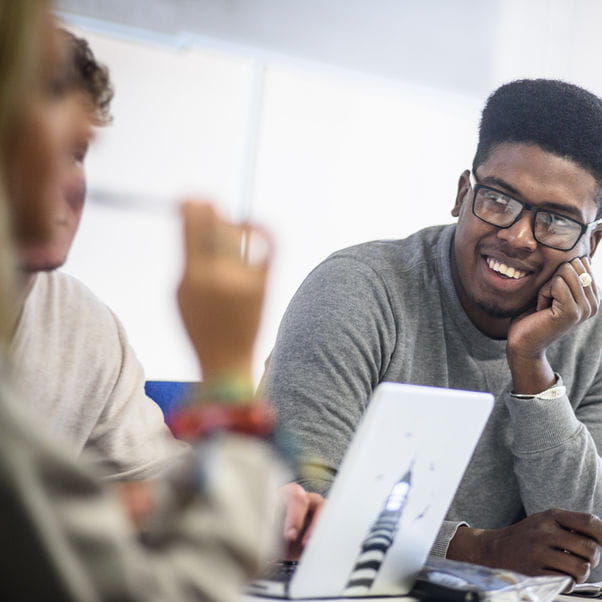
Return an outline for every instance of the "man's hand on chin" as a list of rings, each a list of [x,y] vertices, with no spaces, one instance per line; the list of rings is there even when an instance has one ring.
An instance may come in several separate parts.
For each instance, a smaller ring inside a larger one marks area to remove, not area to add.
[[[552,277],[540,290],[535,310],[526,313],[513,320],[507,335],[507,357],[513,380],[513,391],[522,394],[536,394],[549,388],[555,381],[554,371],[546,359],[546,352],[550,345],[581,323],[597,313],[599,305],[599,292],[591,271],[591,264],[588,257],[581,257],[561,264]],[[589,284],[584,285],[583,274],[589,275]]]

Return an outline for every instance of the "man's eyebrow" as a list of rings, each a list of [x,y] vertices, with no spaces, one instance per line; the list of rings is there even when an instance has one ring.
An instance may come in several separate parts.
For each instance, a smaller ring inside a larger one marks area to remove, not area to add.
[[[512,195],[521,196],[519,191],[510,184],[504,180],[498,177],[494,176],[486,176],[479,180],[479,182],[486,185],[498,187],[503,188],[507,191]]]
[[[566,213],[570,214],[580,221],[583,220],[582,212],[576,207],[552,201],[543,201],[538,207]],[[518,197],[520,199],[524,198],[517,189],[499,177],[493,176],[485,176],[479,181],[482,183],[489,186],[493,186],[505,189],[510,195]]]

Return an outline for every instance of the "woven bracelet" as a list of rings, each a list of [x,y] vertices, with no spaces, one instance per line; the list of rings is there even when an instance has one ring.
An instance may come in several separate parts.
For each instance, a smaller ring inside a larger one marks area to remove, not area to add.
[[[212,402],[200,404],[188,405],[174,410],[167,416],[166,421],[175,437],[189,441],[194,441],[217,431],[230,431],[265,438],[272,432],[275,422],[275,414],[271,405],[264,401],[258,401],[247,405],[237,405]]]

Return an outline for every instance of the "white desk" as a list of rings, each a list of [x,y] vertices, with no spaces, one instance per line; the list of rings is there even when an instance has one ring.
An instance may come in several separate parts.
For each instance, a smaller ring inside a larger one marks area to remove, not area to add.
[[[397,601],[410,602],[420,602],[416,599],[408,596],[401,596],[397,597],[384,597],[380,598],[376,597],[364,598],[330,598],[320,599],[320,601],[343,602],[374,602],[393,602]],[[578,602],[578,600],[595,600],[598,598],[593,598],[589,596],[574,596],[564,595],[560,594],[554,600],[554,602]],[[239,602],[269,602],[271,601],[278,602],[279,598],[272,598],[250,595],[244,595]],[[295,602],[317,602],[314,600],[309,600],[299,599]]]

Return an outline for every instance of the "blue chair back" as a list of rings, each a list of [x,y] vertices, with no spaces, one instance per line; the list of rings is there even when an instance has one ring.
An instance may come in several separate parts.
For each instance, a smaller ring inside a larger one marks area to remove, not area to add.
[[[176,407],[199,386],[199,382],[171,381],[150,380],[145,382],[145,394],[157,403],[166,416],[172,409]]]

